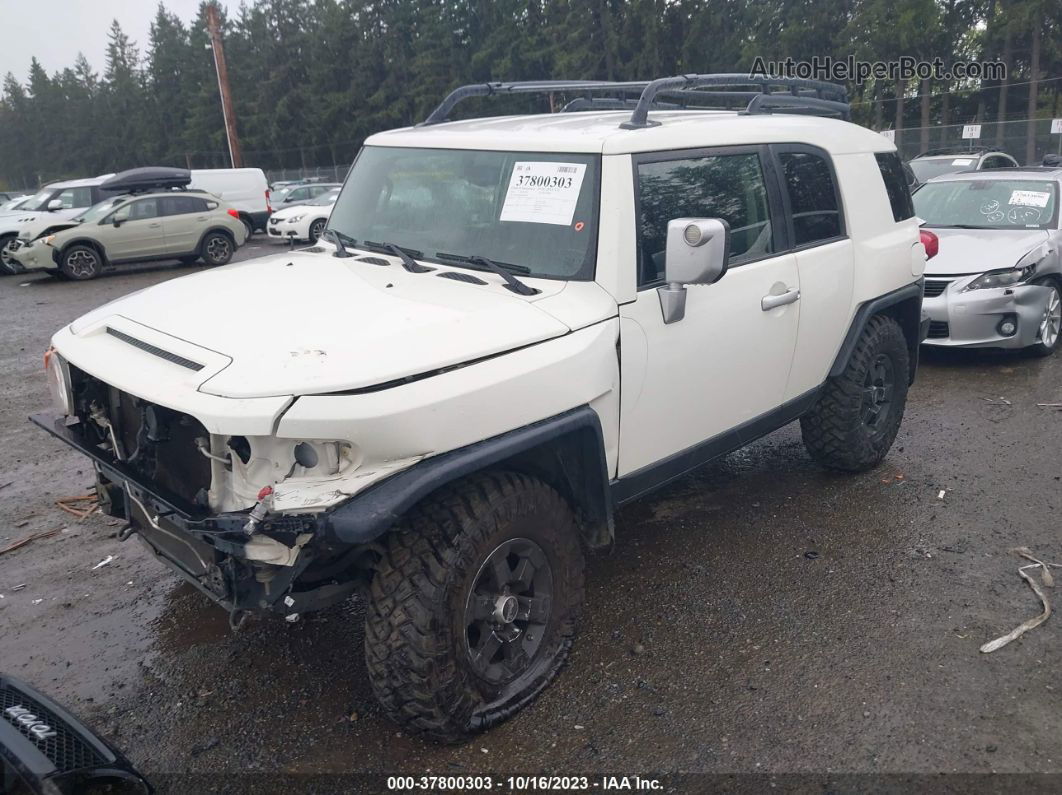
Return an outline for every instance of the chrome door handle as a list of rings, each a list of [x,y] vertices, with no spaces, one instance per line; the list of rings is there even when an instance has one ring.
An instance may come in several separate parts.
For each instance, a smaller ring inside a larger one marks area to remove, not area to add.
[[[149,223],[149,228],[157,228],[161,227],[161,223],[159,222]]]
[[[761,300],[761,309],[764,311],[769,311],[775,308],[794,303],[800,299],[800,293],[799,289],[792,289],[779,295],[770,295],[764,296]]]

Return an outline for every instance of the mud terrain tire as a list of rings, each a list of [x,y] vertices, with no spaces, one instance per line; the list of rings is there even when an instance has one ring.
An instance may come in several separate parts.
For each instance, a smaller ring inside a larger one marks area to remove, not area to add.
[[[868,321],[842,374],[827,381],[814,407],[800,419],[803,442],[810,455],[821,464],[832,469],[853,472],[868,470],[882,461],[893,443],[903,416],[909,384],[909,357],[906,339],[900,325],[892,318],[878,314]]]
[[[366,663],[373,690],[389,717],[409,732],[444,742],[459,742],[508,718],[534,699],[554,678],[570,650],[584,593],[583,559],[575,517],[566,501],[550,486],[524,474],[500,471],[478,474],[446,486],[419,504],[388,537],[385,551],[372,581],[366,619]]]

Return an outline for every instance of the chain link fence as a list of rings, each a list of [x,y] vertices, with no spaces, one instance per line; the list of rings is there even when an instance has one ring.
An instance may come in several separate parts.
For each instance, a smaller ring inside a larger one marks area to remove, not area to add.
[[[1030,120],[1026,119],[980,123],[980,137],[966,140],[962,136],[965,124],[937,125],[926,127],[906,127],[895,131],[894,141],[903,159],[907,161],[925,150],[947,147],[972,148],[988,148],[1005,152],[1024,165],[1040,165],[1045,154],[1052,153],[1062,153],[1062,134],[1051,134],[1052,119],[1046,118],[1031,120],[1031,140],[1030,135]]]
[[[301,181],[308,180],[318,182],[343,182],[352,164],[337,165],[303,168],[273,169],[263,169],[270,185],[283,181]],[[248,166],[253,166],[253,163],[247,163]]]

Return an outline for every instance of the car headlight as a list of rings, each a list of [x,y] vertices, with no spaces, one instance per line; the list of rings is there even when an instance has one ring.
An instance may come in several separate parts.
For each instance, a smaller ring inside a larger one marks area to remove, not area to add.
[[[1020,269],[1014,268],[996,270],[987,272],[976,278],[965,287],[963,291],[1005,287],[1012,286],[1026,280],[1033,272],[1036,266],[1029,266]]]
[[[66,361],[50,346],[44,357],[49,392],[55,410],[63,416],[69,416],[73,414],[72,396],[70,386],[69,368]]]
[[[296,223],[302,220],[302,218],[305,216],[301,214],[289,218],[287,222],[290,223]]]

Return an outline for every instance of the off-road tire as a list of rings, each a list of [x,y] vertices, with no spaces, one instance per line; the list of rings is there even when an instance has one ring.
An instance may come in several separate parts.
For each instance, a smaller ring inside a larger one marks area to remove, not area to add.
[[[244,216],[241,216],[240,219],[243,224],[245,228],[246,234],[246,240],[250,240],[255,232],[255,228],[253,222],[248,218]]]
[[[1027,348],[1028,353],[1036,357],[1046,357],[1055,353],[1059,348],[1062,343],[1062,335],[1056,332],[1055,339],[1049,344],[1046,345],[1041,335],[1040,341]],[[1052,287],[1055,291],[1055,299],[1062,303],[1062,282],[1055,279],[1049,279],[1038,283],[1043,286]],[[1052,305],[1049,304],[1048,310],[1052,312]]]
[[[903,417],[909,383],[909,356],[906,338],[899,324],[891,317],[879,315],[869,319],[842,374],[827,381],[813,408],[801,418],[801,428],[804,445],[814,459],[828,468],[852,472],[864,471],[878,465],[884,458],[893,443]],[[880,418],[880,425],[869,426],[865,418],[868,375],[881,361],[881,357],[886,358],[893,374],[888,414]]]
[[[573,641],[584,592],[583,557],[575,518],[569,505],[554,489],[534,478],[514,472],[498,471],[477,474],[440,489],[413,509],[389,536],[371,584],[365,627],[366,663],[373,690],[388,716],[408,732],[453,744],[511,717],[543,691],[563,665]],[[508,539],[532,540],[546,556],[552,575],[552,607],[538,646],[526,670],[512,683],[499,687],[489,684],[472,665],[466,621],[470,593],[492,552],[502,548]]]
[[[102,272],[104,263],[101,254],[89,245],[75,244],[63,250],[61,255],[60,272],[65,278],[74,281],[83,281],[97,278]]]
[[[203,239],[200,250],[200,257],[209,266],[221,266],[226,264],[231,260],[236,248],[234,241],[230,236],[222,232],[210,232]]]

